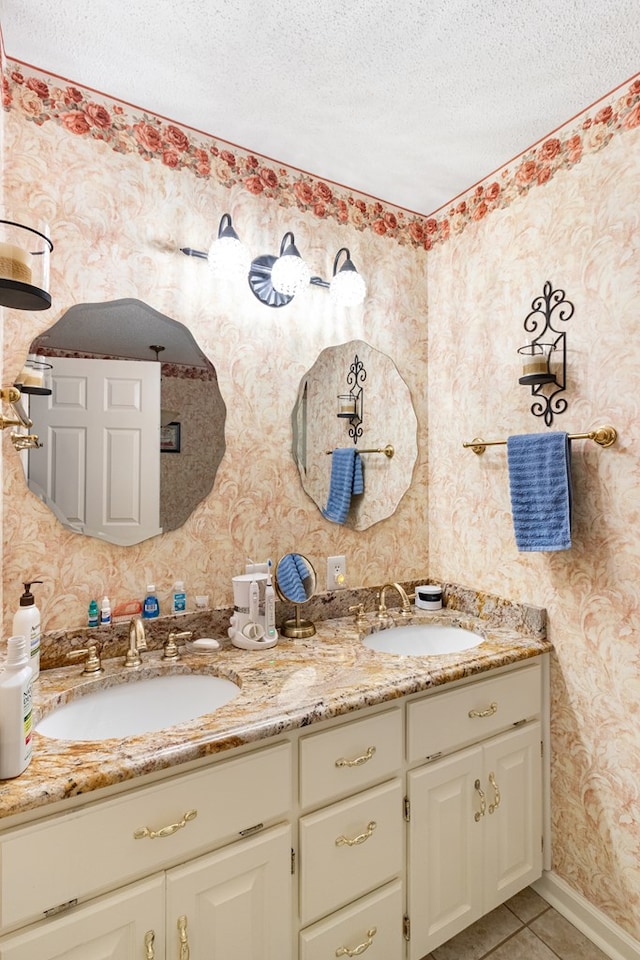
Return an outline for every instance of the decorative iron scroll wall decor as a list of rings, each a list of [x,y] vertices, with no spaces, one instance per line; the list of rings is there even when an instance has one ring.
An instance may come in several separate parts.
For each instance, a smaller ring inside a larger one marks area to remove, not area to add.
[[[363,363],[355,353],[353,362],[350,366],[346,379],[350,394],[338,396],[338,417],[349,419],[350,426],[348,433],[356,445],[363,432],[363,384],[367,376]]]
[[[565,412],[568,405],[566,399],[558,396],[566,389],[566,335],[564,331],[555,327],[554,323],[569,321],[574,312],[574,305],[566,299],[564,290],[554,288],[548,280],[544,286],[542,295],[532,300],[532,310],[524,320],[524,331],[535,335],[529,343],[519,349],[523,363],[523,375],[518,379],[521,384],[530,385],[532,396],[537,398],[531,406],[533,416],[543,417],[545,424],[551,427],[554,416]]]

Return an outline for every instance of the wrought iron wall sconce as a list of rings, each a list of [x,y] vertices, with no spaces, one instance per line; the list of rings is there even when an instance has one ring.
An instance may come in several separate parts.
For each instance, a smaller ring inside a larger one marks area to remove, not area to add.
[[[0,219],[0,305],[17,309],[39,311],[51,307],[51,297],[48,291],[49,281],[49,257],[54,248],[51,240],[41,231],[14,221]]]
[[[363,433],[363,405],[364,393],[362,384],[366,381],[367,374],[363,363],[356,354],[353,362],[350,366],[346,379],[349,387],[349,394],[338,395],[338,417],[348,419],[350,424],[348,435],[356,443]]]
[[[246,276],[252,293],[261,303],[274,308],[280,308],[291,302],[295,295],[312,285],[329,289],[332,300],[340,306],[354,306],[363,303],[366,293],[366,285],[352,262],[349,249],[344,247],[339,250],[334,259],[332,279],[328,281],[312,274],[296,247],[294,234],[288,230],[282,238],[278,257],[266,253],[252,260],[246,248],[241,242],[233,226],[230,214],[225,213],[220,220],[217,236],[211,244],[208,253],[188,247],[179,248],[183,254],[207,260],[215,276]],[[342,264],[338,266],[343,255]]]
[[[574,305],[565,298],[565,291],[553,288],[551,282],[544,283],[543,294],[532,301],[532,309],[525,319],[524,328],[526,332],[536,334],[528,344],[517,349],[522,361],[522,374],[518,383],[531,386],[531,393],[536,399],[531,407],[532,415],[543,418],[546,425],[551,427],[554,416],[565,412],[568,404],[566,399],[558,395],[566,389],[566,333],[554,327],[554,323],[568,321],[574,313]]]
[[[15,386],[0,389],[0,402],[9,404],[12,416],[6,416],[0,413],[0,431],[10,427],[17,427],[21,430],[30,430],[34,424],[27,414],[21,402],[21,393]],[[9,437],[17,450],[42,447],[42,444],[36,434],[12,431]]]

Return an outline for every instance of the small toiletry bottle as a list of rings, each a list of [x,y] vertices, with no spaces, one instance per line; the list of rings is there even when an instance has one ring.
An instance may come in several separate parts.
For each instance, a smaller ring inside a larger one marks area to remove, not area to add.
[[[98,604],[96,600],[92,599],[89,605],[88,612],[88,619],[87,623],[88,627],[97,627],[99,623],[100,618]]]
[[[27,650],[27,644],[24,636],[13,636],[8,639],[7,661],[4,669],[0,676],[0,780],[17,777],[24,771],[31,759],[32,751],[32,697],[33,675]]]
[[[144,619],[151,619],[159,616],[159,603],[155,591],[156,589],[154,584],[149,584],[147,587],[147,594],[144,601],[142,615]]]
[[[186,594],[183,580],[176,580],[174,584],[173,593],[173,614],[186,613]]]
[[[277,633],[275,623],[275,592],[272,583],[272,578],[271,574],[272,566],[272,561],[268,560],[268,571],[265,589],[265,631],[267,639],[272,639],[276,637]]]
[[[30,658],[30,662],[34,681],[38,678],[40,670],[41,617],[39,608],[35,605],[35,599],[30,590],[33,583],[43,583],[39,579],[29,582],[24,582],[24,592],[20,598],[18,610],[13,618],[12,631],[14,635],[25,637]]]
[[[102,600],[101,604],[100,613],[100,625],[107,625],[111,623],[111,610],[109,598],[106,595]]]

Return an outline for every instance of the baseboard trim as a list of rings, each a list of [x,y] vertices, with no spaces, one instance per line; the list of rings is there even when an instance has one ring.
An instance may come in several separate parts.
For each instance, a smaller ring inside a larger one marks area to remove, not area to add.
[[[626,932],[581,895],[575,891],[562,879],[551,871],[543,873],[541,879],[532,884],[533,888],[564,917],[583,933],[612,960],[640,960],[640,942]]]

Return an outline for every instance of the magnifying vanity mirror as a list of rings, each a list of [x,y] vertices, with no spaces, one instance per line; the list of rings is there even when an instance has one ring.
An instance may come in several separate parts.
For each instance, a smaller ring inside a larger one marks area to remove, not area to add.
[[[321,511],[327,506],[330,486],[333,449],[353,447],[361,453],[364,491],[353,498],[344,525],[356,530],[363,530],[392,515],[410,485],[417,456],[417,419],[408,387],[390,358],[360,339],[323,349],[312,367],[302,378],[292,416],[293,454],[303,488]]]
[[[309,560],[304,556],[298,553],[288,553],[277,562],[275,572],[275,582],[276,590],[280,599],[295,604],[295,618],[287,620],[283,623],[280,632],[283,636],[290,638],[306,638],[314,635],[316,631],[312,621],[300,619],[300,605],[310,600],[315,592],[317,581],[315,569]]]
[[[22,454],[27,484],[67,529],[120,545],[134,544],[182,526],[199,502],[210,493],[225,449],[224,425],[227,411],[218,386],[216,371],[186,327],[135,298],[74,305],[53,326],[36,338],[29,348],[29,362],[50,364],[50,388],[23,392],[23,401],[43,446]]]

